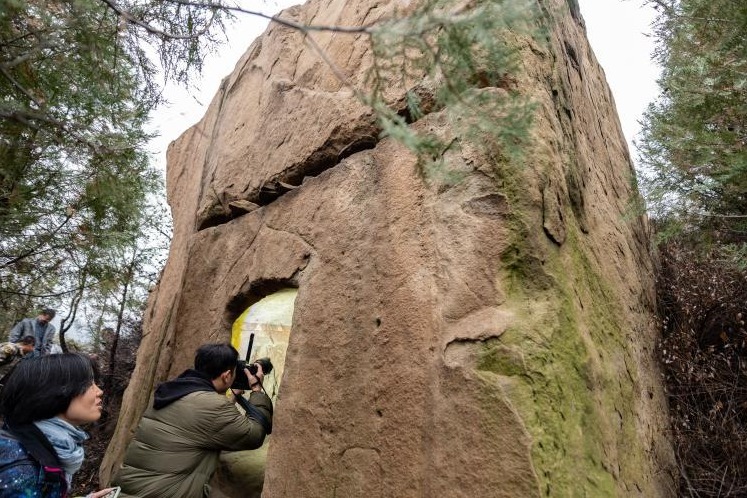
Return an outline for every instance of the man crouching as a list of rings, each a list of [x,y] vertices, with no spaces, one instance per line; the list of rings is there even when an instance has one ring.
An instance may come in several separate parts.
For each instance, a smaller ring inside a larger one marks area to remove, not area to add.
[[[146,411],[126,452],[123,464],[114,479],[114,484],[122,487],[121,497],[132,496],[143,498],[201,498],[209,495],[208,483],[218,464],[220,452],[255,449],[260,447],[271,428],[273,407],[270,398],[262,392],[261,381],[264,375],[260,364],[255,376],[245,369],[252,391],[249,398],[250,410],[243,416],[234,405],[233,397],[229,398],[225,394],[234,381],[239,354],[230,344],[206,344],[197,350],[193,369],[187,370],[175,379],[159,385],[155,392],[153,406]]]

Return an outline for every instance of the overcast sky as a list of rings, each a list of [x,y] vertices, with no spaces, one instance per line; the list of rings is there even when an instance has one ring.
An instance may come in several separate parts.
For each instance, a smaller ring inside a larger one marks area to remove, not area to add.
[[[655,44],[651,34],[651,26],[656,12],[650,7],[642,7],[643,0],[578,0],[586,22],[587,34],[598,60],[604,69],[615,100],[622,127],[634,158],[636,154],[631,144],[640,129],[638,121],[649,103],[658,96],[658,88],[656,82],[661,71],[651,60]]]
[[[654,15],[653,9],[641,7],[643,0],[579,0],[583,17],[586,21],[588,37],[597,56],[604,69],[615,99],[623,130],[630,145],[639,131],[638,121],[647,104],[655,98],[658,92],[656,82],[660,70],[651,62],[653,39],[648,36]],[[202,78],[195,89],[190,92],[174,87],[167,87],[166,96],[173,104],[164,106],[154,113],[153,128],[161,136],[151,142],[151,149],[161,166],[165,165],[165,152],[168,144],[201,119],[218,88],[221,80],[233,70],[237,61],[256,37],[265,30],[266,21],[243,15],[238,22],[228,29],[228,45],[221,47],[219,54],[206,61]],[[272,0],[264,2],[266,13],[273,14],[285,7],[299,3],[298,0]],[[631,144],[632,157],[636,156]]]

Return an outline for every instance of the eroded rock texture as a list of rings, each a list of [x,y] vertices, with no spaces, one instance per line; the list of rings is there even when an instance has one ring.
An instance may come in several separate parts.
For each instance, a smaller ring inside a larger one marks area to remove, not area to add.
[[[665,403],[654,358],[652,263],[645,220],[629,212],[635,195],[634,175],[608,86],[586,40],[583,22],[572,2],[541,0],[550,25],[547,44],[517,37],[523,58],[515,86],[537,104],[532,136],[519,163],[504,161],[499,153],[475,145],[450,127],[442,112],[433,112],[414,124],[453,139],[444,159],[464,177],[453,186],[426,181],[416,173],[415,158],[394,140],[380,139],[372,116],[294,30],[274,25],[254,43],[222,86],[203,120],[170,146],[167,181],[175,228],[169,260],[147,310],[144,341],[102,473],[105,480],[118,462],[156,383],[188,367],[198,344],[229,339],[231,321],[250,304],[281,286],[297,286],[299,290],[265,476],[263,497],[395,497],[673,496],[670,446],[665,437]],[[282,14],[305,23],[351,25],[371,22],[407,7],[401,2],[315,0]],[[371,59],[364,38],[317,32],[314,39],[355,84],[361,82]],[[391,102],[403,96],[393,87]]]

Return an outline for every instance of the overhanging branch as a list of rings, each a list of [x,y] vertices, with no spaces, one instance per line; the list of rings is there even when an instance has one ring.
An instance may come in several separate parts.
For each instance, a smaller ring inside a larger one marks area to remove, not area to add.
[[[79,133],[71,129],[63,122],[58,120],[43,112],[36,112],[28,110],[12,110],[0,109],[0,118],[13,120],[37,130],[44,130],[44,128],[34,121],[42,121],[49,124],[61,134],[54,136],[59,143],[64,143],[63,138],[59,135],[67,134],[80,144],[88,148],[95,154],[100,154],[102,151],[100,146],[87,139]]]
[[[137,26],[152,34],[166,38],[176,40],[190,40],[198,38],[206,33],[210,28],[215,18],[215,11],[205,27],[201,30],[195,33],[187,35],[183,35],[166,32],[139,19],[127,10],[121,7],[112,0],[101,0],[106,6],[117,14],[127,22]]]
[[[227,6],[212,2],[202,2],[190,0],[166,0],[170,3],[189,6],[211,8],[240,13],[254,16],[269,20],[278,24],[298,30],[306,33],[312,31],[323,31],[343,33],[358,34],[362,33],[367,34],[372,34],[374,24],[355,27],[347,26],[325,25],[308,25],[300,23],[274,15],[269,15],[258,11],[254,11],[235,6]]]

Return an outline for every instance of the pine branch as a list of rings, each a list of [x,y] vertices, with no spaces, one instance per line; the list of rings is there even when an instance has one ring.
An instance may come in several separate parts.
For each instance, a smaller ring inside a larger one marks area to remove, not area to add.
[[[293,29],[306,33],[313,31],[322,31],[353,34],[365,33],[366,34],[372,34],[375,24],[366,25],[358,27],[330,25],[311,25],[300,23],[274,15],[269,15],[258,11],[254,11],[235,6],[229,6],[211,2],[201,2],[189,0],[165,0],[171,3],[189,6],[219,9],[226,11],[240,13],[262,18]]]
[[[65,144],[64,135],[68,135],[81,145],[91,150],[94,154],[98,155],[104,152],[99,145],[87,139],[79,133],[73,130],[65,123],[52,117],[48,113],[42,112],[36,112],[28,110],[10,110],[0,109],[0,118],[11,119],[36,130],[43,131],[47,129],[36,122],[39,121],[52,125],[53,129],[57,130],[58,134],[52,134],[58,144]]]
[[[44,107],[43,103],[36,99],[34,95],[14,78],[8,69],[8,66],[5,64],[0,64],[0,73],[18,90],[32,102],[35,104],[38,109],[42,109]]]
[[[178,40],[195,40],[206,34],[210,29],[216,16],[215,11],[205,27],[196,33],[185,35],[167,32],[155,27],[152,25],[139,19],[127,10],[121,7],[112,0],[99,0],[128,23],[139,27],[152,34],[157,35],[165,39]]]

